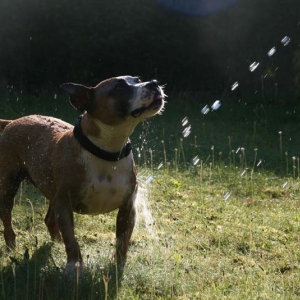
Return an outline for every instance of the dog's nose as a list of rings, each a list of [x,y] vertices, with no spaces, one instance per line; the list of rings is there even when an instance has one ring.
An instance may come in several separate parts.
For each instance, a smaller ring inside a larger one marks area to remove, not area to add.
[[[158,81],[154,79],[150,81],[147,85],[148,88],[154,89],[158,87]]]

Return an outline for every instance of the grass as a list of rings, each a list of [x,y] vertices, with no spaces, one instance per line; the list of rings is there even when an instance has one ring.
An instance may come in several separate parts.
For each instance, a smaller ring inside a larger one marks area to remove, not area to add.
[[[300,299],[300,260],[299,241],[300,237],[299,160],[300,146],[297,137],[300,106],[295,102],[289,104],[288,108],[282,103],[275,106],[267,103],[223,101],[219,110],[203,115],[199,111],[207,103],[194,95],[182,94],[180,100],[169,103],[163,116],[155,118],[140,125],[133,137],[141,191],[138,207],[140,212],[138,224],[133,235],[127,263],[122,278],[118,283],[113,261],[116,212],[95,217],[75,215],[76,232],[86,264],[83,274],[68,276],[64,273],[65,257],[64,245],[50,242],[43,220],[47,207],[47,201],[32,187],[24,184],[16,197],[14,212],[14,226],[17,232],[18,244],[16,251],[6,252],[3,239],[0,240],[0,299],[273,299]],[[54,106],[29,104],[25,107],[24,114],[42,112],[61,117],[70,122],[77,117],[59,98],[54,100]],[[7,115],[14,117],[20,112],[11,105],[4,105]],[[184,138],[182,133],[190,124],[190,134]],[[62,109],[54,111],[61,105]]]

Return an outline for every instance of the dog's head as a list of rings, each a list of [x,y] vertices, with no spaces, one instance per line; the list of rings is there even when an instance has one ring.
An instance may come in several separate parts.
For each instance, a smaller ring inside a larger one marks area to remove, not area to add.
[[[87,113],[103,122],[103,123],[111,125],[120,124],[131,119],[132,120],[140,121],[144,119],[152,116],[162,111],[164,104],[164,99],[165,95],[161,86],[160,87],[155,79],[148,82],[141,82],[138,77],[126,76],[121,76],[119,77],[114,77],[103,81],[94,87],[87,87],[83,85],[71,83],[65,83],[60,87],[69,94],[71,104],[78,110],[82,112],[86,111]]]

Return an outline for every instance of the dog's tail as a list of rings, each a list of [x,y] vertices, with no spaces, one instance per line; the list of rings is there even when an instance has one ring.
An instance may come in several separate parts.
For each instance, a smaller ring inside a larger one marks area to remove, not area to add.
[[[12,120],[8,120],[0,119],[0,130],[4,130],[5,127],[12,122]]]

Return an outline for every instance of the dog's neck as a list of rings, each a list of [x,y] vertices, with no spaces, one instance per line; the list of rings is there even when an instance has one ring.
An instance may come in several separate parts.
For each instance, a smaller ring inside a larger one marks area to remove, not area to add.
[[[129,137],[133,131],[136,126],[138,122],[133,121],[125,124],[115,125],[108,125],[93,117],[86,113],[82,117],[81,125],[83,133],[93,144],[106,151],[111,152],[119,152],[129,140]]]

